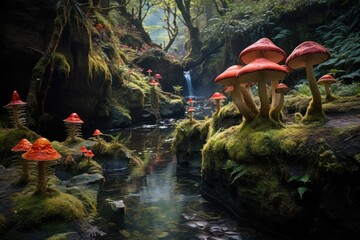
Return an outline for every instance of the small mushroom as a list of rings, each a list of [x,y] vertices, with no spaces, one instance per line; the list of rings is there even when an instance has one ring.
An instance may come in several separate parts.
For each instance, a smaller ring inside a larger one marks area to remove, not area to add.
[[[152,71],[153,70],[149,69],[147,71],[149,78],[150,79]]]
[[[191,123],[193,120],[193,115],[195,111],[196,111],[194,107],[190,106],[189,106],[187,110],[188,114],[189,112],[189,117]]]
[[[77,113],[71,113],[68,118],[67,118],[63,120],[67,129],[68,137],[69,137],[71,141],[75,141],[75,137],[81,137],[81,124],[85,123],[80,119],[80,118]]]
[[[6,105],[3,107],[8,111],[10,115],[10,119],[13,124],[15,128],[23,128],[25,124],[25,108],[26,102],[24,102],[21,100],[17,91],[13,91],[11,98],[11,101]]]
[[[96,129],[93,134],[93,136],[97,138],[97,140],[100,140],[100,135],[104,135],[103,134],[99,129]]]
[[[187,103],[189,106],[193,106],[194,102],[195,101],[191,98],[189,98],[187,102]]]
[[[222,101],[226,100],[226,96],[225,96],[222,94],[218,92],[215,92],[210,98],[209,100],[211,101],[215,101],[216,103],[216,113],[214,114],[218,114],[220,110],[221,106],[221,101]]]
[[[29,150],[32,146],[31,142],[29,142],[26,138],[22,138],[11,150],[11,151],[16,152],[25,152]],[[27,161],[23,160],[22,161],[22,180],[26,183],[30,182],[29,181],[29,166]]]
[[[61,156],[52,146],[48,139],[44,138],[40,138],[35,141],[30,149],[21,156],[26,160],[37,161],[38,169],[38,183],[36,193],[43,194],[45,194],[47,190],[47,184],[45,168],[45,163],[49,161],[54,161],[60,158],[61,158]]]
[[[154,78],[158,81],[162,79],[163,77],[158,73],[157,72],[154,76]]]
[[[284,102],[284,95],[289,89],[289,88],[286,84],[282,83],[281,83],[277,85],[275,89],[275,92],[280,94],[280,97],[278,105],[275,108],[271,109],[270,115],[273,120],[277,122],[281,121],[280,120],[280,115]]]
[[[158,86],[159,84],[154,78],[153,80],[148,83],[153,86],[155,89],[155,86]]]
[[[326,61],[329,59],[330,55],[327,49],[315,42],[311,41],[307,41],[298,45],[289,56],[286,61],[286,65],[292,69],[303,68],[305,67],[310,89],[312,94],[312,100],[309,105],[307,109],[306,114],[302,120],[305,121],[312,119],[322,120],[326,117],[322,109],[322,102],[320,92],[315,79],[312,66]]]
[[[81,156],[85,156],[83,155],[89,150],[84,146],[82,146],[79,151],[80,151],[81,155]]]
[[[334,99],[333,98],[332,94],[331,96],[330,85],[331,85],[336,82],[335,78],[331,75],[329,74],[327,74],[323,76],[316,82],[320,85],[324,85],[325,88],[326,98],[328,100]]]
[[[93,150],[88,150],[85,154],[86,159],[87,158],[89,164],[90,162],[90,161],[94,155],[95,154],[91,151]]]

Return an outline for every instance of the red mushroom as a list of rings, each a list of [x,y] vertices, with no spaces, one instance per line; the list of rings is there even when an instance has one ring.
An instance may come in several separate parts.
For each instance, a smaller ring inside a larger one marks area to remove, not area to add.
[[[269,118],[269,109],[270,111],[269,100],[266,91],[266,81],[280,81],[284,79],[288,74],[288,70],[284,67],[283,67],[276,63],[270,61],[264,58],[258,58],[253,61],[241,69],[238,74],[238,80],[243,83],[258,82],[258,89],[260,101],[261,103],[259,116],[263,118]]]
[[[153,86],[154,87],[159,85],[159,83],[155,80],[153,79],[149,84]]]
[[[152,71],[153,70],[149,69],[147,70],[147,72],[150,79]]]
[[[28,160],[37,161],[38,169],[38,184],[37,188],[36,193],[43,194],[45,194],[47,190],[47,183],[45,169],[45,163],[48,161],[53,161],[58,159],[62,157],[61,156],[52,146],[48,139],[44,138],[39,138],[34,142],[32,146],[26,153],[22,154],[22,157],[26,160]]]
[[[89,150],[84,146],[83,145],[80,149],[81,156],[85,156],[83,155]]]
[[[306,121],[314,119],[319,120],[324,120],[325,115],[322,109],[322,104],[320,92],[316,83],[316,80],[313,73],[313,65],[321,63],[329,59],[330,55],[327,49],[315,42],[311,41],[306,41],[297,46],[289,56],[286,61],[286,65],[292,69],[303,68],[305,66],[310,89],[312,94],[312,100],[309,105],[307,109],[306,114],[302,120]]]
[[[154,76],[154,78],[158,81],[162,79],[162,76],[158,73],[157,72]]]
[[[69,137],[71,141],[75,141],[75,137],[81,137],[81,124],[85,123],[80,119],[80,118],[77,113],[71,113],[68,118],[67,118],[63,120],[67,129],[68,137]]]
[[[193,115],[195,111],[196,111],[194,107],[190,106],[189,106],[187,110],[187,111],[189,114],[189,118],[192,123],[193,120]]]
[[[220,110],[221,106],[221,101],[222,101],[226,100],[226,96],[225,96],[222,94],[218,92],[215,92],[210,98],[209,100],[211,101],[215,101],[216,103],[216,113],[214,114],[218,114]]]
[[[233,86],[233,90],[231,92],[231,96],[232,100],[237,107],[241,113],[245,121],[249,122],[256,117],[257,113],[253,112],[246,103],[245,98],[242,93],[244,93],[246,90],[243,85],[239,82],[237,76],[240,70],[244,66],[240,65],[233,65],[216,77],[215,82],[216,83],[221,84],[227,86]]]
[[[316,82],[320,85],[324,85],[325,87],[326,99],[329,100],[333,99],[333,95],[332,97],[330,90],[330,85],[336,82],[335,78],[331,75],[329,74],[327,74],[323,76]]]
[[[20,140],[17,145],[14,146],[11,150],[11,151],[16,152],[25,152],[29,150],[32,146],[31,142],[30,142],[25,138],[24,138]],[[24,182],[28,183],[29,181],[29,169],[28,162],[24,160],[22,160],[22,178]]]
[[[87,158],[89,164],[90,162],[90,161],[94,155],[95,154],[91,151],[93,150],[88,150],[85,154],[86,159]]]
[[[270,39],[266,38],[262,38],[243,50],[240,54],[239,56],[240,60],[246,64],[248,64],[257,58],[264,58],[276,63],[279,63],[285,59],[286,55],[284,51],[273,43]],[[277,104],[277,100],[275,91],[276,85],[280,82],[276,80],[269,79],[271,82],[271,97],[272,95],[271,107],[275,107]]]
[[[279,102],[277,106],[271,110],[270,115],[273,120],[279,122],[280,120],[280,114],[283,106],[284,100],[284,95],[289,89],[289,87],[285,84],[281,83],[276,86],[275,92],[280,94],[280,97]]]
[[[93,136],[97,138],[99,140],[100,139],[100,135],[104,134],[98,129],[96,129],[93,134]]]
[[[13,91],[13,93],[11,97],[11,101],[6,105],[3,107],[7,109],[10,114],[10,119],[13,124],[15,128],[20,128],[24,127],[25,123],[25,108],[26,102],[24,102],[21,100],[17,91]]]
[[[195,101],[191,98],[189,98],[187,102],[187,104],[190,104],[188,105],[193,106],[194,102]]]

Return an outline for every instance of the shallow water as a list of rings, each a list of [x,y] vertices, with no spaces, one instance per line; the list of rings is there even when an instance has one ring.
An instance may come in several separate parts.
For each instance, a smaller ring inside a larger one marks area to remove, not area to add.
[[[221,208],[204,199],[200,192],[200,160],[186,172],[177,170],[175,154],[171,152],[171,145],[173,129],[169,128],[155,129],[150,126],[143,127],[120,132],[124,138],[128,138],[127,147],[137,153],[145,163],[144,169],[135,168],[131,170],[127,167],[127,163],[117,160],[102,159],[106,179],[98,199],[100,206],[100,218],[91,223],[99,229],[89,238],[96,239],[229,239],[272,239],[253,228],[242,224]],[[124,214],[113,212],[107,203],[112,200],[116,201],[122,200],[126,206]]]

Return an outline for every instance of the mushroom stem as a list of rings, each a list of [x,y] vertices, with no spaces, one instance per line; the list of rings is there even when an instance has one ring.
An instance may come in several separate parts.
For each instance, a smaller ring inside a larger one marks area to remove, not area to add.
[[[240,84],[237,84],[233,86],[234,88],[232,92],[231,93],[232,100],[235,104],[241,113],[243,117],[246,122],[250,122],[258,115],[251,111],[251,110],[246,104],[244,100],[243,96],[240,89],[241,88]]]
[[[259,96],[261,104],[260,109],[260,117],[265,118],[269,118],[269,112],[270,108],[269,104],[269,100],[267,96],[266,89],[266,82],[264,81],[259,81],[258,84],[258,88]]]
[[[46,184],[45,167],[45,162],[42,161],[38,161],[38,183],[37,190],[36,192],[40,194],[45,194],[47,189]]]
[[[221,108],[221,104],[220,99],[216,99],[216,111],[215,115],[217,115],[219,112]]]
[[[259,112],[258,108],[255,102],[251,91],[251,87],[245,87],[245,86],[241,84],[240,86],[240,90],[243,96],[244,100],[246,104],[251,110],[253,112],[257,115]]]
[[[191,123],[193,120],[193,112],[189,112],[189,117]]]
[[[270,116],[274,121],[279,122],[280,122],[280,115],[284,102],[284,93],[275,93],[280,95],[279,101],[275,108],[271,108],[270,115]]]
[[[271,100],[270,109],[272,109],[276,107],[279,103],[280,99],[278,98],[280,98],[280,94],[275,92],[276,86],[278,85],[279,81],[271,81],[271,96],[272,94]]]
[[[306,62],[306,71],[310,89],[312,94],[312,99],[307,109],[306,114],[304,118],[305,120],[308,116],[317,117],[315,118],[321,117],[319,118],[323,117],[324,118],[325,116],[322,110],[322,104],[321,95],[315,78],[313,74],[313,67],[310,63]]]
[[[331,99],[332,97],[330,90],[330,84],[324,84],[326,96],[326,99]]]

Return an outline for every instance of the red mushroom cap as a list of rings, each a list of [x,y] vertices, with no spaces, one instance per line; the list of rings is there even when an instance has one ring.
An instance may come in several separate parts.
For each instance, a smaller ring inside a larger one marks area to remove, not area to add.
[[[84,123],[80,118],[77,113],[71,113],[68,118],[67,118],[62,121],[69,123]]]
[[[86,157],[90,157],[90,158],[94,156],[94,152],[93,154],[92,150],[88,150],[85,154]]]
[[[84,146],[83,145],[80,149],[80,152],[83,153],[87,152],[89,150]]]
[[[254,82],[263,81],[278,81],[282,80],[287,76],[288,72],[288,70],[284,67],[267,59],[263,58],[258,58],[253,61],[241,69],[238,74],[238,80],[242,83]]]
[[[243,68],[243,66],[241,65],[233,65],[227,69],[222,73],[215,78],[215,83],[225,85],[235,85],[239,83],[239,82],[237,79],[237,75],[241,68]]]
[[[286,65],[291,68],[293,69],[302,68],[306,66],[305,62],[309,62],[311,65],[315,65],[323,62],[329,59],[330,55],[327,49],[315,42],[311,41],[307,41],[298,45],[289,56],[286,61]]]
[[[225,100],[227,97],[222,94],[218,92],[215,92],[210,98],[209,100]]]
[[[159,83],[155,80],[154,79],[148,84],[155,86],[159,85]]]
[[[193,103],[195,101],[191,98],[189,98],[187,102],[188,103]]]
[[[162,76],[158,73],[157,72],[154,76],[154,78],[158,80],[162,79]]]
[[[93,136],[96,136],[104,134],[98,129],[96,129],[93,134]]]
[[[336,82],[335,78],[331,75],[329,74],[327,74],[323,76],[316,82],[321,85],[324,84],[332,84]]]
[[[150,69],[148,69],[147,72],[150,73],[153,71]]]
[[[13,93],[11,97],[11,101],[8,104],[4,106],[5,108],[13,106],[21,106],[26,105],[26,102],[23,102],[20,98],[18,93],[16,92],[18,91],[13,91]]]
[[[278,63],[284,60],[286,56],[285,52],[280,48],[273,43],[270,39],[266,38],[261,38],[256,42],[246,48],[241,52],[239,56],[240,60],[246,64],[248,64],[257,58],[265,58],[273,62]]]
[[[195,112],[196,111],[194,107],[190,106],[189,108],[188,106],[187,112]]]
[[[281,83],[277,85],[275,89],[275,92],[278,93],[284,93],[288,91],[289,89],[289,88],[286,84],[282,83]]]
[[[22,139],[10,150],[14,152],[27,151],[32,147],[32,143],[30,142],[25,138]]]
[[[30,149],[22,155],[23,158],[27,160],[42,161],[50,161],[59,159],[61,156],[52,146],[48,139],[44,138],[40,138],[35,141]]]

